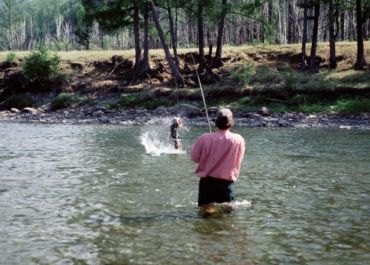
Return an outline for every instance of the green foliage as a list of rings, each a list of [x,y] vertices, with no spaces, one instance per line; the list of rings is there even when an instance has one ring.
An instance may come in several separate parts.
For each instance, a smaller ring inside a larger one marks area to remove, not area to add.
[[[366,112],[370,112],[370,99],[365,98],[363,99],[357,98],[355,99],[342,99],[337,101],[335,106],[333,108],[335,111],[347,113],[355,113]]]
[[[60,62],[60,58],[56,55],[50,55],[47,48],[43,47],[39,47],[39,49],[24,58],[23,71],[26,77],[32,82],[36,81],[43,85],[45,83],[49,82],[51,78],[56,76],[60,74],[60,68],[59,66]]]
[[[302,112],[311,113],[315,113],[328,112],[331,110],[330,105],[321,103],[315,103],[311,104],[303,104],[298,106],[297,109],[298,111]]]
[[[160,106],[169,106],[169,101],[167,98],[161,97],[157,97],[153,99],[149,94],[145,93],[134,93],[130,94],[121,96],[119,100],[117,102],[111,103],[107,103],[106,106],[108,108],[113,108],[124,107],[128,108],[141,107],[148,109],[154,109]]]
[[[309,103],[307,102],[298,106],[297,109],[299,111],[311,113],[329,112],[332,111],[344,113],[353,113],[370,112],[370,99],[364,98],[365,99],[357,98],[343,98],[337,100],[331,104],[327,103],[323,103],[319,101],[315,103]]]
[[[78,100],[74,95],[67,93],[60,93],[58,96],[53,99],[50,105],[50,109],[54,111],[60,109],[70,107],[75,103],[79,101]]]
[[[243,65],[240,65],[236,67],[235,71],[232,72],[232,77],[238,84],[242,85],[246,85],[250,83],[253,79],[253,77],[256,73],[256,65],[252,62],[247,62]]]
[[[102,29],[107,32],[114,32],[118,30],[131,24],[131,16],[130,12],[132,8],[132,1],[128,0],[112,1],[102,1],[82,0],[82,4],[84,9],[84,19],[86,23],[90,21],[96,20],[99,24]]]
[[[264,83],[268,82],[273,83],[279,82],[279,75],[275,72],[267,65],[260,65],[256,68],[256,72],[252,80],[254,82]]]
[[[121,106],[122,107],[133,107],[139,103],[141,102],[140,95],[138,94],[129,94],[127,95],[121,96],[117,103],[117,105]]]
[[[92,29],[92,19],[87,15],[87,11],[84,6],[80,3],[79,4],[76,8],[76,27],[75,31],[76,39],[77,42],[85,47],[85,49],[89,50],[90,48],[90,36]]]
[[[80,105],[85,105],[92,106],[98,104],[99,102],[98,100],[85,97],[78,97],[80,98],[76,98],[76,100],[79,104]]]
[[[16,54],[13,52],[9,52],[11,53],[8,53],[6,58],[6,62],[10,64],[14,64],[15,63],[17,58],[16,59]]]
[[[163,98],[159,97],[161,98],[156,98],[151,100],[147,100],[141,104],[144,107],[149,110],[154,109],[160,106],[169,106],[169,102],[168,99],[161,97]]]
[[[290,66],[284,65],[279,68],[280,74],[283,80],[284,86],[284,87],[287,91],[291,91],[294,87],[295,81],[294,71]]]
[[[17,95],[12,95],[1,104],[2,107],[7,109],[14,108],[22,109],[26,107],[32,107],[33,105],[33,100],[31,96],[26,94],[19,94]]]
[[[267,65],[260,65],[256,66],[253,62],[246,62],[245,64],[235,68],[235,71],[232,72],[232,77],[238,84],[243,85],[250,85],[254,83],[259,83],[263,85],[266,83],[280,83],[280,76],[277,72],[272,69]]]
[[[231,103],[230,106],[237,109],[245,109],[246,106],[251,105],[252,102],[250,97],[249,96],[246,96],[242,97],[236,101]],[[224,102],[223,105],[226,105]]]

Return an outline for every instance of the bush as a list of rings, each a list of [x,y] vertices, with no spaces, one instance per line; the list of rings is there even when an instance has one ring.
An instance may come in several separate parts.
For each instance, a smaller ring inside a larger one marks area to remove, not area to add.
[[[117,103],[117,105],[118,105],[122,107],[134,107],[134,106],[139,104],[141,101],[140,95],[136,94],[130,94],[122,96],[121,96]]]
[[[263,84],[266,83],[272,83],[270,82],[279,83],[280,81],[280,76],[269,67],[270,66],[264,65],[260,65],[256,68],[256,72],[252,80],[252,82],[258,82]]]
[[[16,63],[16,54],[13,52],[9,52],[11,53],[7,54],[6,61],[8,64],[12,65]]]
[[[67,93],[60,93],[57,97],[53,99],[50,105],[50,109],[54,111],[59,109],[66,108],[71,106],[78,101],[76,97],[74,95]]]
[[[370,112],[370,99],[346,99],[338,100],[333,108],[335,111],[347,113],[355,113],[366,112]]]
[[[151,100],[149,99],[140,104],[140,106],[142,106],[149,110],[154,109],[160,106],[168,106],[169,104],[169,103],[168,99],[161,97],[159,98],[153,99]]]
[[[353,113],[370,112],[370,99],[363,99],[355,98],[353,99],[342,99],[338,100],[331,105],[318,102],[319,103],[311,103],[303,104],[298,106],[298,111],[308,112],[309,113],[328,112],[333,111],[345,113]]]
[[[50,55],[46,47],[39,47],[37,51],[33,52],[28,56],[25,57],[23,67],[23,71],[26,77],[32,82],[38,82],[42,85],[49,82],[51,78],[56,77],[60,74],[60,68],[59,66],[60,62],[60,58],[56,55]]]
[[[256,67],[254,63],[252,62],[246,62],[246,63],[233,71],[232,75],[233,79],[237,81],[238,83],[242,85],[246,85],[250,83],[256,73]]]
[[[303,104],[298,106],[297,109],[297,110],[301,112],[312,113],[322,113],[329,112],[330,110],[330,106],[326,104],[318,103],[313,103],[311,104]]]
[[[130,94],[122,96],[120,98],[117,102],[113,103],[106,104],[106,107],[110,108],[125,107],[129,108],[138,107],[143,107],[147,109],[155,109],[156,107],[163,106],[167,106],[170,104],[168,99],[167,99],[163,97],[158,97],[153,99],[151,95],[147,93],[132,93],[134,94]]]
[[[284,88],[288,91],[292,91],[295,85],[295,82],[296,78],[294,74],[294,70],[291,67],[287,66],[281,66],[279,70],[280,72],[280,74],[284,82]]]
[[[98,104],[99,102],[98,100],[85,97],[78,97],[80,98],[75,98],[76,100],[79,104],[80,105],[85,105],[92,106]]]
[[[0,107],[3,108],[8,109],[15,108],[22,109],[26,107],[32,107],[33,105],[33,101],[32,97],[26,94],[20,94],[16,95],[13,95],[8,98],[3,102],[2,102]]]

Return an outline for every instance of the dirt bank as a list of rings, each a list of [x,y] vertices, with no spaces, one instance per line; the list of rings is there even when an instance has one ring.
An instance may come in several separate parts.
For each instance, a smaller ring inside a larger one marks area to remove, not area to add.
[[[198,65],[199,58],[193,50],[179,50],[180,68],[186,82],[185,87],[178,87],[174,83],[163,55],[160,51],[152,51],[150,59],[150,72],[138,79],[134,79],[129,75],[132,73],[133,59],[129,52],[82,52],[59,53],[62,60],[61,67],[63,79],[47,84],[30,83],[21,72],[24,55],[18,57],[15,63],[0,62],[0,110],[21,109],[25,107],[41,108],[43,115],[53,115],[53,111],[58,110],[53,116],[59,117],[59,109],[72,113],[77,109],[84,109],[103,106],[106,112],[118,113],[137,108],[144,108],[151,112],[159,107],[169,108],[182,103],[192,104],[198,107],[202,106],[200,93],[195,70]],[[265,106],[276,112],[292,112],[291,107],[313,104],[333,104],[336,100],[348,97],[370,98],[370,70],[358,71],[353,70],[354,51],[355,43],[337,43],[338,69],[334,71],[328,71],[328,47],[321,45],[318,54],[318,73],[303,73],[299,71],[299,45],[271,46],[272,45],[256,46],[232,47],[225,48],[222,65],[212,65],[212,57],[208,57],[209,63],[213,66],[211,75],[205,70],[200,76],[209,106],[214,107],[228,105],[244,113],[253,113]],[[58,108],[52,106],[52,102],[61,92],[73,96],[73,100],[62,104]],[[369,54],[370,42],[366,42],[365,47]],[[4,114],[2,115],[9,117],[14,114]],[[281,110],[282,107],[290,109]]]

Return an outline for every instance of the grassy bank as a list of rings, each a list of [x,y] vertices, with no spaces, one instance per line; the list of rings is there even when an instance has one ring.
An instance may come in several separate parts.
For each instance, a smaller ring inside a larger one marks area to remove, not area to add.
[[[204,88],[207,100],[210,106],[228,106],[238,109],[253,111],[265,105],[274,111],[332,112],[370,112],[370,70],[358,71],[353,69],[356,57],[356,42],[338,42],[337,47],[337,54],[338,66],[336,70],[328,70],[329,43],[319,43],[317,56],[320,62],[319,70],[314,73],[302,72],[298,70],[300,61],[300,44],[288,45],[260,45],[233,47],[224,47],[224,65],[213,70],[219,80],[214,83],[204,82]],[[126,74],[125,70],[112,72],[114,65],[112,61],[112,56],[119,56],[130,61],[134,61],[134,50],[126,51],[80,51],[58,52],[62,63],[62,70],[68,78],[68,85],[61,88],[62,92],[73,95],[69,97],[64,94],[63,101],[71,101],[59,105],[69,107],[77,104],[94,103],[104,104],[108,108],[132,107],[139,106],[152,109],[158,106],[168,106],[183,102],[201,105],[201,94],[198,87],[175,88],[172,84],[162,50],[150,50],[150,57],[151,67],[156,70],[160,65],[164,65],[164,69],[158,76],[147,79],[135,84],[128,84],[122,81],[122,77]],[[181,68],[187,65],[194,69],[194,65],[186,61],[186,54],[197,51],[195,49],[180,49],[178,54],[182,55]],[[19,69],[22,59],[29,53],[23,52],[15,52]],[[370,61],[370,41],[365,43],[366,58]],[[0,62],[5,61],[9,53],[0,51]],[[85,100],[75,100],[80,97]]]

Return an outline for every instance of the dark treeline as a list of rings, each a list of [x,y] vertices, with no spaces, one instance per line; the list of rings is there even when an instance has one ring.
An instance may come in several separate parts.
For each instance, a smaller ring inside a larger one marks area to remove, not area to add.
[[[174,57],[174,64],[178,64],[176,53],[178,47],[198,47],[201,62],[205,61],[204,48],[215,49],[217,61],[221,57],[223,45],[241,45],[247,43],[262,43],[279,44],[302,43],[302,68],[313,68],[316,62],[306,59],[306,42],[313,42],[309,57],[315,59],[317,41],[330,41],[332,65],[335,69],[335,41],[357,40],[359,52],[356,65],[360,68],[366,64],[363,48],[363,41],[370,38],[370,0],[185,0],[160,0],[156,1],[142,0],[61,0],[57,1],[47,0],[0,0],[0,50],[31,50],[42,44],[53,50],[98,49],[123,49],[136,48],[136,67],[145,62],[149,48],[164,48],[167,59],[171,60],[170,49]],[[207,64],[203,63],[204,69],[207,69]]]

